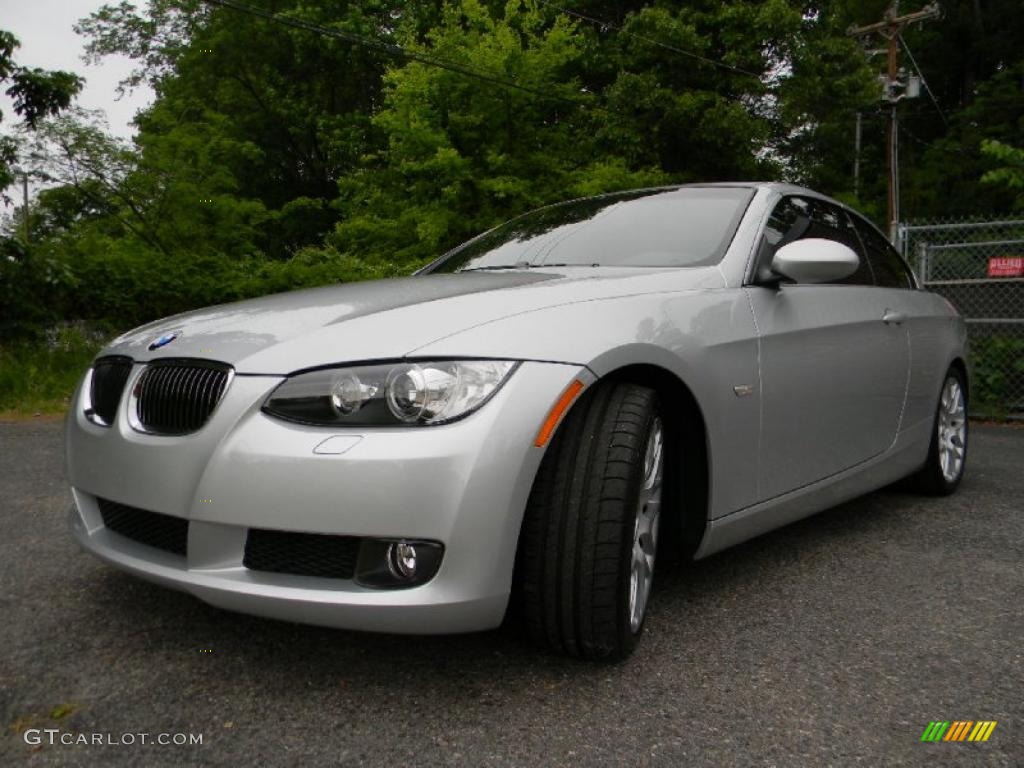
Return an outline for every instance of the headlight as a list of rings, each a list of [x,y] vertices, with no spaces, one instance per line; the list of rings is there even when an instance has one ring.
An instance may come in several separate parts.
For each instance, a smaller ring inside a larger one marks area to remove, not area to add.
[[[286,420],[319,425],[342,426],[430,425],[451,422],[469,414],[485,403],[500,387],[519,364],[517,361],[418,361],[322,369],[291,376],[273,391],[263,405],[263,412]]]

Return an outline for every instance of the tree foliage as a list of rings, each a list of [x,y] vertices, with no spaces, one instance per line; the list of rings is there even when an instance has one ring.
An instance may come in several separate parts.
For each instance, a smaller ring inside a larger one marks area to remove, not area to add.
[[[537,0],[324,0],[249,0],[257,15],[197,0],[107,4],[79,23],[90,58],[125,54],[136,66],[123,86],[151,85],[157,99],[138,116],[134,142],[116,142],[90,114],[53,115],[76,85],[60,77],[22,80],[36,110],[22,114],[38,130],[27,140],[53,186],[40,194],[30,219],[30,248],[10,232],[0,240],[0,291],[10,303],[0,309],[0,330],[22,332],[62,318],[84,318],[123,326],[190,307],[304,285],[405,273],[468,237],[532,207],[571,197],[659,183],[752,178],[802,181],[876,213],[885,209],[884,119],[876,75],[880,67],[847,32],[848,26],[879,20],[888,2],[786,0],[588,1],[570,4]],[[980,182],[1012,180],[1013,158],[992,147],[1024,145],[1024,23],[1014,0],[949,0],[943,19],[907,31],[905,38],[939,105],[926,98],[901,104],[904,210],[914,217],[1004,212],[1020,202],[1011,185]],[[861,199],[853,200],[852,157],[856,112],[864,118]]]
[[[14,55],[20,44],[16,37],[8,31],[0,30],[0,86],[6,85],[5,93],[12,100],[14,112],[28,128],[34,128],[43,118],[56,115],[69,107],[73,98],[81,88],[83,82],[79,76],[63,71],[51,71],[15,64]],[[0,193],[14,180],[12,167],[18,160],[18,144],[10,135],[0,135]],[[0,123],[4,117],[0,111]]]
[[[982,182],[1001,186],[1010,189],[1015,196],[1014,204],[1016,209],[1024,211],[1024,149],[1010,146],[995,140],[987,139],[982,142],[981,149],[983,154],[993,159],[999,165],[985,173],[982,177]]]

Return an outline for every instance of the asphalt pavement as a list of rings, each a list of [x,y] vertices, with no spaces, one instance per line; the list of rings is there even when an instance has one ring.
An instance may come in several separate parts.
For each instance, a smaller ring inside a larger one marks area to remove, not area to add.
[[[980,427],[973,430],[968,472],[958,495],[944,499],[921,498],[893,490],[877,492],[703,561],[658,574],[645,640],[632,659],[617,665],[594,665],[545,655],[507,631],[429,638],[369,635],[294,625],[228,613],[113,570],[76,549],[67,531],[68,492],[63,479],[60,422],[0,424],[0,711],[7,727],[0,739],[0,765],[506,765],[741,766],[1024,765],[1024,429]],[[922,731],[933,721],[997,721],[987,743],[920,742]],[[160,734],[202,736],[201,745],[155,744]]]

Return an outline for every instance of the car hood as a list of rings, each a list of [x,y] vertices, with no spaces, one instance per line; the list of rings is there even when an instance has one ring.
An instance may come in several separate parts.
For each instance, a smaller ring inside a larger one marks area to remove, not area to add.
[[[101,354],[127,355],[138,361],[186,357],[230,362],[240,374],[280,374],[333,363],[399,358],[424,345],[475,326],[515,314],[571,303],[666,289],[666,274],[671,275],[675,290],[722,286],[721,274],[712,268],[666,270],[586,267],[551,270],[517,270],[419,276],[354,283],[301,290],[215,306],[166,318],[135,329],[116,338]],[[156,349],[149,349],[155,340],[173,335],[173,340]],[[486,350],[467,350],[466,355],[485,356]]]

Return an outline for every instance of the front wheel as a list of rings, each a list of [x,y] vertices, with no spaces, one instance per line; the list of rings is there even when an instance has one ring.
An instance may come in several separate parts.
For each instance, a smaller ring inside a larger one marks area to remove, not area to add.
[[[927,462],[913,477],[918,490],[931,495],[948,495],[953,493],[961,482],[966,464],[968,439],[967,400],[965,376],[958,368],[950,368],[945,378],[938,403]]]
[[[566,417],[543,460],[531,493],[520,542],[519,584],[527,628],[534,639],[559,652],[588,659],[619,659],[630,654],[642,632],[652,585],[660,524],[665,462],[666,427],[653,389],[622,382],[605,382],[583,397]]]

